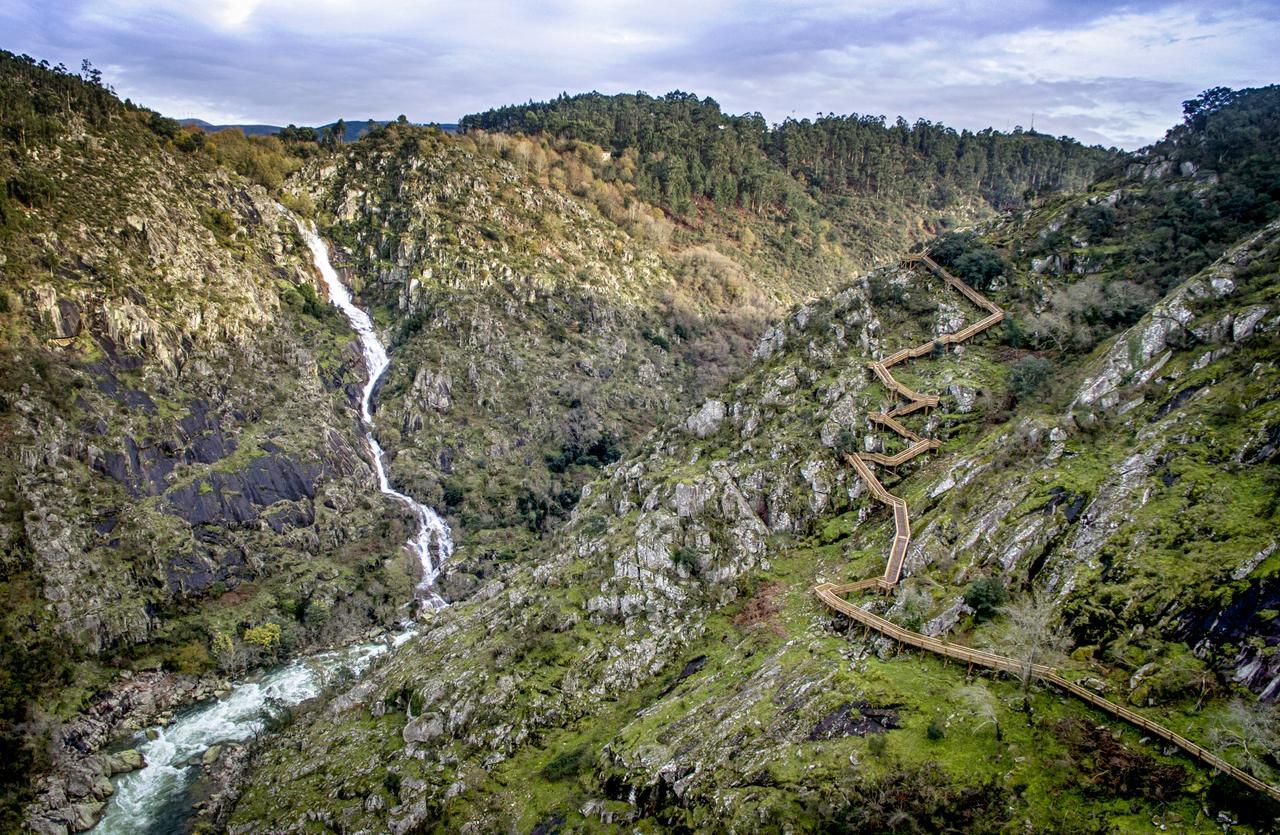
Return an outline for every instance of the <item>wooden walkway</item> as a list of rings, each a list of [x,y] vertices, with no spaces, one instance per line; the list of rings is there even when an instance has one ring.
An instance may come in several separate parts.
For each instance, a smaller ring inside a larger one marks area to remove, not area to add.
[[[1005,312],[978,292],[946,271],[925,253],[903,259],[922,264],[990,315],[956,333],[943,335],[918,347],[903,349],[868,365],[888,391],[907,401],[886,413],[870,413],[868,419],[895,432],[910,443],[907,449],[893,456],[876,453],[843,454],[845,459],[867,485],[873,498],[889,506],[894,514],[895,534],[883,576],[845,584],[822,583],[813,590],[826,606],[898,642],[967,663],[1017,675],[1029,674],[1182,749],[1198,760],[1233,777],[1245,785],[1280,802],[1280,788],[1264,782],[1212,752],[1165,727],[1062,676],[1056,668],[1037,664],[1027,665],[1015,659],[959,645],[907,630],[844,599],[851,593],[871,591],[888,592],[898,584],[911,536],[907,501],[888,492],[869,465],[895,467],[941,445],[937,439],[923,439],[895,419],[900,416],[939,405],[938,396],[920,394],[897,382],[888,369],[903,361],[932,353],[938,345],[958,344],[1001,323]]]

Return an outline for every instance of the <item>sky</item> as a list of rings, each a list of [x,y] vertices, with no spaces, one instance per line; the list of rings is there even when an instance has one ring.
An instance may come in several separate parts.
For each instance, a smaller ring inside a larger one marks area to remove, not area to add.
[[[592,90],[660,94],[677,89],[715,98],[728,113],[760,112],[771,122],[826,113],[857,113],[937,121],[962,129],[1032,127],[1039,131],[1132,150],[1157,139],[1181,117],[1181,102],[1212,86],[1246,87],[1280,82],[1280,3],[1251,0],[1138,0],[1130,3],[979,0],[798,0],[786,3],[745,0],[537,0],[523,3],[467,0],[0,0],[0,47],[76,68],[88,57],[120,95],[177,118],[198,117],[216,123],[324,124],[341,117],[447,122],[490,107]]]

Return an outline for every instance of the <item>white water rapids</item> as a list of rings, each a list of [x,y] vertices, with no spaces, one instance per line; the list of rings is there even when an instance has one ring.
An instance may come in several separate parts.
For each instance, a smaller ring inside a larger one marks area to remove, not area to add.
[[[212,746],[249,739],[264,730],[273,710],[296,705],[319,694],[330,679],[344,670],[357,677],[378,657],[408,640],[415,632],[413,624],[384,641],[354,645],[305,657],[235,685],[227,697],[183,714],[167,726],[151,730],[153,737],[137,745],[147,764],[142,769],[120,776],[104,816],[92,832],[102,835],[127,835],[183,831],[192,813],[186,801],[186,790],[201,755]],[[449,528],[436,512],[391,487],[385,467],[384,453],[373,434],[372,400],[378,382],[389,365],[389,358],[366,312],[357,307],[330,262],[327,245],[310,225],[294,219],[327,286],[331,302],[340,309],[358,335],[368,376],[360,402],[361,417],[381,492],[401,502],[415,514],[419,527],[407,544],[421,564],[422,576],[414,598],[422,608],[437,609],[446,605],[433,588],[442,562],[454,547]]]

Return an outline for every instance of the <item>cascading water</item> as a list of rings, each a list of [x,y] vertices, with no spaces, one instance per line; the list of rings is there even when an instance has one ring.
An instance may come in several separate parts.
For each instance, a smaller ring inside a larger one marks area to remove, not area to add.
[[[298,221],[298,227],[312,252],[315,264],[327,285],[331,302],[342,311],[358,335],[368,373],[368,379],[361,397],[361,414],[381,491],[405,504],[416,516],[419,522],[418,531],[408,544],[420,561],[423,575],[418,587],[418,597],[424,607],[439,608],[445,603],[433,589],[442,560],[452,552],[453,544],[449,528],[435,511],[393,488],[386,471],[383,451],[372,432],[373,421],[371,403],[377,385],[390,363],[386,349],[377,336],[369,315],[354,304],[350,292],[342,282],[330,262],[327,246],[311,226]]]
[[[144,768],[120,777],[104,816],[93,831],[102,835],[181,831],[192,810],[183,800],[199,755],[215,745],[246,740],[264,730],[274,708],[292,706],[319,695],[327,681],[344,669],[357,677],[378,657],[415,635],[412,624],[386,641],[354,645],[296,660],[263,675],[236,685],[227,697],[184,714],[164,728],[152,729],[153,736],[138,746],[146,762]],[[420,524],[407,545],[421,564],[422,576],[414,597],[421,608],[438,609],[446,605],[433,587],[442,562],[453,551],[450,529],[436,512],[391,487],[385,466],[384,453],[373,434],[372,400],[378,382],[390,361],[368,315],[356,305],[329,260],[327,245],[310,225],[294,219],[327,286],[331,301],[344,314],[359,337],[368,377],[360,402],[362,421],[381,492],[401,502],[412,511]]]

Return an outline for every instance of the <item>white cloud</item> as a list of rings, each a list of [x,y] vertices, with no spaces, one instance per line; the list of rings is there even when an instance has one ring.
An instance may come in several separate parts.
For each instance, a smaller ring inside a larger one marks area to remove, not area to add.
[[[86,55],[102,66],[122,93],[176,115],[199,115],[232,121],[323,122],[338,116],[398,115],[446,120],[489,106],[583,90],[663,92],[678,88],[716,97],[730,111],[760,110],[772,120],[835,111],[923,117],[969,128],[1035,123],[1041,130],[1132,147],[1155,139],[1180,116],[1180,101],[1212,85],[1247,86],[1270,82],[1278,69],[1272,44],[1280,41],[1280,27],[1270,6],[1248,2],[1132,0],[1117,12],[1097,3],[908,0],[808,0],[792,3],[746,0],[669,1],[545,0],[536,4],[487,0],[204,0],[69,0],[49,6],[34,0],[0,0],[6,19],[14,21],[10,47],[73,64]]]

